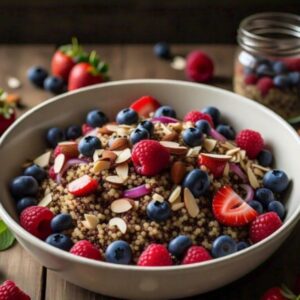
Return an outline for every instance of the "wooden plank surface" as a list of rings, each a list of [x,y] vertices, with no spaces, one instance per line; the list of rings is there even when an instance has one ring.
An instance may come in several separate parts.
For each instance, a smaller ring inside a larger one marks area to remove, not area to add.
[[[51,271],[46,271],[43,277],[43,268],[24,252],[18,244],[11,249],[0,253],[0,274],[2,278],[10,278],[14,280],[31,295],[33,300],[102,300],[111,298],[95,294],[68,283]],[[300,272],[299,256],[300,250],[300,223],[292,235],[276,253],[276,254],[260,267],[245,277],[226,287],[202,296],[193,297],[193,299],[205,299],[209,300],[218,299],[226,300],[241,299],[249,300],[258,299],[262,292],[269,287],[282,282],[291,283],[296,274]],[[183,72],[171,69],[168,62],[156,59],[153,55],[151,46],[117,45],[110,46],[104,45],[90,45],[88,49],[96,49],[106,61],[110,63],[112,80],[140,78],[154,78],[185,79]],[[54,46],[48,46],[0,46],[0,86],[7,88],[6,82],[8,76],[15,76],[21,79],[23,85],[17,92],[21,95],[25,106],[29,108],[50,97],[50,94],[35,88],[26,80],[26,70],[34,64],[49,67],[50,59]],[[227,45],[209,46],[202,45],[201,49],[208,51],[216,63],[216,75],[213,84],[231,90],[232,64],[236,46]],[[197,45],[178,45],[173,47],[173,52],[177,55],[184,55],[193,49],[198,49]]]

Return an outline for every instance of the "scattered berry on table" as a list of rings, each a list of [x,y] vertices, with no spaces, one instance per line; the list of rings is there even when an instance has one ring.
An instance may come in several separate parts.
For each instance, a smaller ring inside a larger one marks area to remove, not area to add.
[[[47,173],[44,168],[42,168],[39,166],[35,164],[33,164],[25,169],[24,174],[25,175],[34,177],[38,182],[42,182],[46,177],[47,179]]]
[[[156,44],[155,44],[153,49],[155,56],[160,57],[158,58],[169,59],[171,56],[171,54],[169,45],[165,42],[160,42]]]
[[[108,118],[107,117],[102,111],[98,110],[91,110],[87,115],[86,119],[86,123],[90,126],[94,128],[98,127],[102,127],[104,125],[108,122]]]
[[[195,123],[195,127],[199,129],[200,130],[202,134],[206,134],[208,135],[210,131],[211,127],[211,126],[209,122],[205,120],[199,120]]]
[[[62,250],[69,251],[73,245],[73,243],[71,239],[67,235],[60,233],[56,233],[49,235],[45,241],[46,241],[46,243]]]
[[[230,236],[226,235],[221,235],[215,239],[212,245],[212,256],[216,258],[226,256],[235,253],[237,250],[237,244]]]
[[[154,112],[160,107],[160,103],[154,98],[150,96],[142,96],[142,97],[133,102],[130,106],[131,109],[135,110],[138,114],[139,116],[147,118],[148,116],[149,118],[149,114]]]
[[[94,192],[95,192],[98,186],[98,182],[97,180],[92,178],[88,175],[84,175],[81,177],[76,179],[68,184],[68,191],[72,194],[78,197],[81,197],[89,195]]]
[[[55,148],[59,142],[62,142],[65,138],[63,131],[59,128],[55,127],[51,128],[47,131],[46,139],[48,143],[51,148]]]
[[[241,241],[242,242],[238,242],[236,247],[238,252],[239,251],[240,251],[245,249],[249,247],[250,246],[247,242]]]
[[[208,191],[210,184],[210,180],[207,173],[199,169],[194,169],[187,174],[184,179],[182,186],[189,189],[194,196],[195,197],[199,197],[203,195]]]
[[[98,260],[102,260],[102,256],[100,252],[93,244],[86,240],[82,240],[77,242],[76,242],[72,248],[70,249],[70,253],[74,254],[75,255],[80,256],[91,259]]]
[[[37,195],[39,186],[37,181],[34,177],[30,176],[28,176],[22,175],[24,176],[19,176],[13,179],[10,185],[10,190],[12,194],[15,199],[19,199],[24,197],[31,196],[35,197]]]
[[[44,68],[37,66],[33,66],[35,67],[32,67],[28,70],[27,75],[30,81],[34,84],[39,87],[43,87],[44,82],[48,75],[48,73]]]
[[[51,226],[52,232],[57,233],[61,232],[65,230],[71,229],[73,226],[73,221],[71,215],[67,213],[59,213],[61,214],[57,214],[51,221]]]
[[[263,210],[263,205],[258,201],[254,200],[250,200],[248,203],[249,207],[250,206],[257,211],[258,214],[262,214],[264,209]]]
[[[148,130],[145,129],[141,127],[139,128],[134,129],[130,135],[130,141],[132,145],[133,145],[142,140],[148,139],[150,138],[150,134],[149,134]]]
[[[170,254],[165,246],[160,244],[150,244],[142,253],[139,258],[137,264],[139,266],[171,266],[172,264],[172,259]]]
[[[287,175],[284,171],[275,169],[273,170],[271,170],[266,173],[263,178],[263,186],[271,190],[276,193],[280,193],[284,192],[287,188],[289,184],[289,180]]]
[[[167,201],[159,202],[161,201],[152,200],[147,206],[147,215],[150,219],[155,221],[158,222],[164,221],[170,217],[171,213],[171,209],[169,204]]]
[[[64,92],[66,87],[65,88],[65,83],[63,79],[59,77],[53,76],[49,76],[45,79],[44,84],[44,89],[52,93],[56,94],[60,94]]]
[[[170,241],[168,247],[169,252],[174,256],[178,258],[181,258],[186,253],[187,249],[191,247],[192,245],[192,241],[188,236],[184,235],[180,235]]]
[[[3,300],[30,300],[31,298],[26,294],[18,287],[16,285],[13,281],[9,280],[5,280],[0,286],[0,299]]]
[[[289,87],[290,83],[289,77],[286,75],[278,75],[276,76],[275,76],[273,80],[274,84],[277,88],[279,88],[283,89]]]
[[[76,125],[73,125],[69,126],[66,130],[66,138],[69,140],[74,140],[78,138],[82,135],[82,130],[80,126]]]
[[[284,297],[282,293],[282,290],[278,287],[273,287],[268,290],[262,295],[261,300],[286,300],[288,299]]]
[[[267,167],[271,165],[273,161],[273,157],[272,152],[266,149],[264,149],[258,154],[257,159],[259,164],[265,167]]]
[[[204,108],[200,111],[211,116],[213,121],[213,124],[216,126],[220,123],[221,119],[221,114],[219,109],[213,106],[209,106]]]
[[[145,120],[139,123],[137,128],[141,128],[146,129],[149,133],[150,137],[152,135],[154,130],[154,126],[152,122],[148,120]]]
[[[176,118],[176,113],[174,109],[169,106],[163,106],[159,107],[156,111],[155,110],[154,117],[160,117],[164,116],[169,117]]]
[[[99,138],[95,136],[86,136],[80,140],[78,147],[79,152],[83,155],[87,157],[92,157],[95,151],[96,150],[101,148],[101,142]]]
[[[189,264],[198,263],[210,260],[212,259],[211,255],[209,253],[204,247],[200,246],[191,246],[187,251],[182,261],[182,264]]]
[[[274,85],[272,78],[268,77],[263,77],[258,80],[256,85],[260,92],[263,97],[267,95],[270,89],[271,89],[275,86]]]
[[[37,202],[35,198],[31,197],[26,197],[19,199],[17,202],[17,209],[18,213],[20,213],[25,209],[28,207],[36,205],[36,201]]]
[[[116,122],[119,124],[123,124],[130,125],[138,123],[138,115],[136,111],[131,108],[125,108],[118,113],[116,117]]]
[[[235,134],[236,136],[235,130],[229,125],[221,124],[219,125],[218,125],[216,129],[218,133],[219,132],[222,135],[229,140],[234,140],[235,138]]]
[[[268,207],[268,211],[272,212],[272,211],[276,213],[280,218],[280,219],[284,219],[286,211],[284,206],[281,202],[277,201],[273,201],[269,203]]]
[[[132,260],[132,251],[128,243],[122,240],[119,240],[112,242],[107,248],[105,252],[105,258],[107,262],[118,264],[130,264]]]
[[[249,231],[250,240],[254,243],[256,243],[266,238],[280,228],[282,224],[282,222],[278,215],[274,212],[269,212],[264,214],[260,215],[251,223]]]
[[[214,123],[212,118],[209,114],[198,111],[191,111],[185,115],[184,120],[186,122],[190,121],[191,122],[195,123],[200,120],[206,120],[210,125],[212,128],[214,125]]]
[[[200,145],[202,144],[203,136],[201,131],[197,127],[195,128],[191,127],[186,129],[185,130],[182,134],[182,137],[185,144],[191,147],[195,147]]]
[[[275,200],[274,194],[273,193],[270,189],[264,188],[260,188],[255,191],[255,199],[259,201],[263,206],[266,210],[268,207],[269,203]]]

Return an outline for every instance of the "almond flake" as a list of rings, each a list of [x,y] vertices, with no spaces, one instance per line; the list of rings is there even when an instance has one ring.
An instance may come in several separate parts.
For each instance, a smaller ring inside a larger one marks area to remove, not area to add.
[[[195,198],[188,188],[185,188],[184,191],[184,203],[187,210],[189,214],[192,218],[194,218],[198,215],[200,210]]]
[[[161,125],[163,132],[167,135],[171,134],[172,132],[172,130],[168,128],[165,124],[161,123]]]
[[[180,197],[181,191],[182,190],[181,186],[177,186],[172,192],[169,197],[168,201],[171,203],[177,202],[175,201]]]
[[[118,125],[112,124],[108,124],[105,126],[108,131],[112,132],[116,132],[118,129]]]
[[[160,144],[166,148],[167,149],[168,149],[171,154],[178,155],[184,155],[188,152],[188,148],[184,146],[180,146],[178,143],[169,141],[160,141]]]
[[[52,195],[53,194],[49,193],[47,194],[46,194],[42,200],[38,203],[38,206],[41,206],[46,207],[51,203],[52,199]]]
[[[182,125],[179,121],[178,123],[170,123],[169,126],[170,127],[175,130],[177,131],[181,131],[182,127]]]
[[[257,178],[250,167],[248,167],[247,170],[247,175],[251,186],[255,189],[259,188],[259,184]]]
[[[261,170],[265,172],[271,171],[270,170],[270,168],[264,167],[260,165],[256,164],[252,164],[253,167]]]
[[[225,167],[224,168],[223,175],[226,177],[230,176],[229,175],[230,168],[229,163],[226,163]]]
[[[220,146],[227,149],[232,149],[236,148],[236,146],[232,144],[227,141],[226,142],[220,143]]]
[[[232,156],[240,151],[240,148],[238,147],[231,149],[226,152],[226,155]]]
[[[195,146],[197,147],[190,148],[188,151],[186,156],[189,157],[198,157],[198,156],[200,152],[202,147],[200,146]]]
[[[112,163],[116,160],[117,156],[113,151],[108,150],[104,150],[102,154],[102,156],[101,160],[110,160],[111,164]]]
[[[214,159],[227,161],[231,159],[231,156],[219,154],[207,153],[201,153],[201,156],[204,156],[209,157]]]
[[[119,229],[121,233],[125,234],[127,230],[127,226],[125,221],[123,219],[116,217],[111,219],[110,219],[109,223],[109,227],[113,227],[115,226]]]
[[[99,159],[102,155],[104,151],[103,149],[98,149],[94,151],[93,157],[93,161],[95,162],[99,160]]]
[[[178,139],[178,133],[176,132],[171,132],[170,134],[166,134],[166,135],[162,137],[162,141],[173,141]]]
[[[111,150],[123,150],[127,148],[128,148],[129,144],[129,143],[127,138],[116,138],[111,142],[110,149]]]
[[[240,150],[240,154],[241,160],[244,160],[246,156],[246,151],[244,150]]]
[[[104,170],[108,170],[109,169],[111,165],[110,161],[104,160],[100,160],[96,162],[95,163],[92,170],[95,174],[99,174],[100,173]]]
[[[263,177],[264,176],[264,172],[261,170],[257,168],[254,168],[253,171],[254,174],[258,176]]]
[[[134,205],[135,209],[138,209],[140,203],[138,202],[140,201],[134,201]]]
[[[82,221],[83,225],[88,229],[94,229],[96,228],[99,221],[98,217],[94,215],[90,214],[85,214],[84,217],[85,217],[85,221]]]
[[[119,164],[127,162],[131,157],[131,151],[128,147],[127,149],[123,150],[117,158],[115,162],[117,164]]]
[[[124,199],[119,199],[112,202],[111,204],[111,208],[112,212],[117,213],[123,213],[129,211],[132,207],[131,199],[123,198]]]
[[[183,208],[185,205],[183,202],[178,202],[180,203],[174,203],[171,207],[171,208],[173,211],[177,211]]]
[[[61,171],[66,160],[66,159],[65,155],[61,153],[62,154],[60,154],[55,158],[54,163],[53,169],[56,174],[57,174]]]
[[[122,178],[118,176],[108,176],[104,179],[108,182],[112,184],[121,185],[123,184],[125,180]]]
[[[217,144],[217,140],[211,139],[206,138],[205,140],[204,138],[203,145],[204,149],[208,152],[212,152],[216,146]]]
[[[159,194],[158,193],[154,193],[152,197],[153,200],[160,202],[164,202],[164,198]]]
[[[50,159],[51,157],[52,151],[49,151],[45,153],[36,158],[34,161],[35,164],[43,168],[48,166],[49,164]]]
[[[127,163],[123,163],[118,165],[117,165],[115,169],[118,176],[125,180],[128,178],[129,171],[129,167]]]

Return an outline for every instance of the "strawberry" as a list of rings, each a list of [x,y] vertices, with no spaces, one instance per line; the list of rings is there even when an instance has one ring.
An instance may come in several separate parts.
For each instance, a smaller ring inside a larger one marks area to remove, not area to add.
[[[68,142],[62,142],[58,144],[54,150],[54,157],[55,157],[61,153],[65,155],[67,159],[74,158],[78,157],[79,153],[78,149],[78,145],[76,142],[70,141],[66,141]]]
[[[237,194],[234,191],[230,186],[224,186],[218,190],[213,199],[212,204],[213,213],[215,217],[221,224],[229,226],[242,226],[248,224],[254,220],[259,214],[250,206]]]
[[[30,300],[31,298],[20,289],[18,288],[14,282],[10,280],[5,280],[1,286],[0,284],[0,299],[3,300]]]
[[[194,246],[190,247],[185,255],[184,260],[183,258],[182,264],[188,264],[197,263],[209,260],[213,259],[212,258],[208,251],[203,247],[201,246]]]
[[[278,215],[274,212],[267,212],[269,213],[262,214],[257,217],[251,224],[249,231],[250,240],[254,243],[256,243],[266,238],[280,228],[282,224],[282,222]]]
[[[142,253],[138,260],[137,265],[140,266],[171,266],[172,264],[172,259],[170,254],[165,246],[160,244],[150,244]]]
[[[14,122],[16,118],[15,109],[15,104],[13,103],[11,103],[7,100],[8,94],[6,93],[1,89],[0,90],[0,135],[2,135],[7,128]]]
[[[200,120],[204,120],[208,121],[212,128],[214,125],[212,117],[208,114],[198,111],[191,111],[185,115],[184,120],[186,122],[190,121],[191,122],[195,123]]]
[[[199,165],[203,165],[208,168],[215,178],[221,177],[223,175],[224,169],[226,165],[230,158],[230,156],[220,155],[215,154],[201,153],[199,156]]]
[[[270,89],[274,87],[274,84],[272,78],[268,77],[263,77],[258,80],[256,85],[262,96],[266,96],[268,93]]]
[[[130,107],[131,108],[136,111],[139,115],[139,116],[147,118],[147,116],[148,118],[150,113],[154,112],[160,107],[160,103],[154,98],[150,96],[142,96],[142,97],[133,102]]]
[[[87,175],[85,175],[73,181],[68,184],[68,191],[72,194],[78,197],[81,197],[86,196],[96,191],[96,190],[98,186],[98,181],[95,179],[94,179]]]
[[[273,287],[271,288],[265,292],[261,298],[261,300],[288,300],[282,294],[282,290],[278,287]]]

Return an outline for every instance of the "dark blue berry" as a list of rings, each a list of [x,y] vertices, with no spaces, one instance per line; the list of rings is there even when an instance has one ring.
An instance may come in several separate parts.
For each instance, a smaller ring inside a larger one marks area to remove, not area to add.
[[[50,76],[46,78],[44,82],[44,89],[52,93],[56,94],[60,94],[64,92],[65,90],[65,83],[63,79],[59,77],[54,76]]]
[[[47,237],[46,242],[46,243],[62,250],[69,251],[73,245],[73,243],[71,239],[67,236],[64,234],[58,233],[54,233]]]
[[[245,249],[249,247],[250,246],[247,242],[241,241],[242,242],[238,242],[237,245],[237,251],[240,251]]]
[[[130,263],[132,259],[132,252],[131,248],[128,243],[122,240],[119,240],[112,242],[107,248],[105,252],[105,257],[107,262],[118,264],[130,264]]]
[[[100,139],[94,136],[86,136],[80,140],[78,147],[79,152],[83,155],[87,157],[92,157],[95,151],[96,150],[101,148],[101,143]]]
[[[59,142],[63,141],[65,137],[63,131],[59,128],[53,127],[55,128],[50,128],[47,132],[46,138],[48,143],[50,147],[55,148]]]
[[[246,65],[243,69],[244,74],[247,75],[255,74],[255,69],[251,67],[247,66]]]
[[[169,45],[165,42],[160,42],[156,44],[155,43],[154,49],[154,53],[157,57],[166,59],[169,58],[170,58],[170,49]]]
[[[25,169],[24,174],[25,175],[34,177],[38,182],[42,182],[43,180],[47,178],[47,173],[44,168],[41,167],[35,164],[33,164]]]
[[[231,126],[223,124],[219,124],[221,125],[218,125],[216,129],[218,133],[219,132],[222,135],[229,140],[234,140],[236,135],[236,133],[235,131]]]
[[[257,67],[256,72],[258,76],[273,76],[273,74],[274,74],[272,69],[270,65],[265,64],[261,64]]]
[[[159,107],[156,111],[155,110],[154,117],[160,117],[165,116],[169,117],[176,118],[176,113],[174,109],[169,106],[163,106]]]
[[[273,156],[271,152],[272,151],[266,150],[268,149],[264,149],[259,153],[257,158],[260,165],[267,167],[271,165],[273,161]]]
[[[280,193],[286,190],[288,186],[289,182],[288,176],[287,175],[284,171],[275,169],[276,170],[271,170],[266,173],[263,178],[263,186],[271,190],[276,193]]]
[[[184,255],[187,250],[192,244],[192,240],[187,236],[183,235],[180,235],[178,236],[169,242],[168,249],[171,254],[178,258],[180,258]]]
[[[185,129],[182,135],[184,143],[189,146],[192,147],[198,146],[201,145],[203,136],[201,131],[197,128],[191,128],[193,127]]]
[[[273,192],[269,189],[265,188],[260,188],[255,191],[255,199],[261,203],[263,205],[264,209],[268,209],[267,208],[269,204],[269,203],[275,200]]]
[[[10,185],[10,190],[12,195],[15,199],[19,199],[25,197],[34,197],[37,195],[39,187],[37,181],[34,177],[30,176],[24,176],[19,176],[13,179]]]
[[[194,196],[195,197],[197,198],[205,194],[208,190],[210,185],[210,181],[209,177],[207,173],[199,169],[194,169],[188,173],[184,179],[183,183],[183,187],[188,188]]]
[[[147,216],[152,220],[160,222],[160,221],[164,221],[170,217],[171,213],[171,211],[169,203],[166,201],[161,202],[154,200],[152,200],[147,206]]]
[[[260,202],[255,200],[252,200],[248,202],[249,207],[250,206],[260,214],[264,213],[263,212],[263,206]]]
[[[73,221],[71,215],[67,213],[63,213],[56,215],[51,221],[51,228],[53,232],[58,233],[56,232],[61,232],[65,230],[71,229],[73,226]]]
[[[290,83],[289,77],[286,75],[278,75],[274,77],[273,81],[275,86],[282,89],[289,87]]]
[[[149,134],[148,130],[147,130],[143,128],[136,128],[130,135],[130,141],[132,145],[133,145],[142,140],[148,139],[150,138],[150,134]]]
[[[288,72],[288,77],[291,85],[293,86],[297,86],[300,87],[300,72],[290,72],[289,74]]]
[[[17,209],[18,213],[20,213],[25,209],[28,207],[36,205],[36,199],[32,197],[25,197],[20,199],[19,199],[17,203]]]
[[[30,81],[34,84],[39,87],[43,87],[44,82],[48,75],[48,73],[44,68],[37,66],[33,66],[35,67],[32,67],[28,70],[27,75]]]
[[[76,125],[73,125],[69,126],[66,130],[66,138],[69,140],[74,140],[78,138],[82,135],[82,130],[80,126]]]
[[[237,250],[237,244],[232,238],[227,235],[221,235],[215,239],[212,245],[212,253],[213,257],[217,258],[229,255],[236,252]]]
[[[283,62],[279,61],[276,61],[272,63],[272,68],[275,74],[279,75],[285,73],[287,71],[287,67],[286,66]]]
[[[138,121],[138,114],[133,109],[129,108],[125,108],[118,113],[116,117],[116,122],[119,124],[124,124],[129,125],[136,124]]]
[[[148,120],[146,120],[142,121],[142,122],[138,124],[138,128],[142,128],[147,130],[149,132],[150,136],[153,134],[154,126],[152,122]]]
[[[284,218],[286,211],[284,206],[281,202],[277,201],[273,201],[269,203],[268,207],[268,211],[271,212],[273,211],[274,212],[282,219]]]
[[[101,127],[108,122],[108,118],[107,117],[102,111],[98,110],[91,110],[87,115],[86,119],[86,123],[90,126],[94,128],[99,127]]]
[[[204,120],[198,120],[195,124],[196,128],[198,128],[201,132],[203,134],[209,134],[211,126],[210,125],[208,121]]]
[[[211,106],[207,107],[203,109],[202,108],[202,112],[208,114],[212,117],[214,125],[217,126],[220,122],[221,118],[221,114],[219,110],[215,107],[214,107]]]

